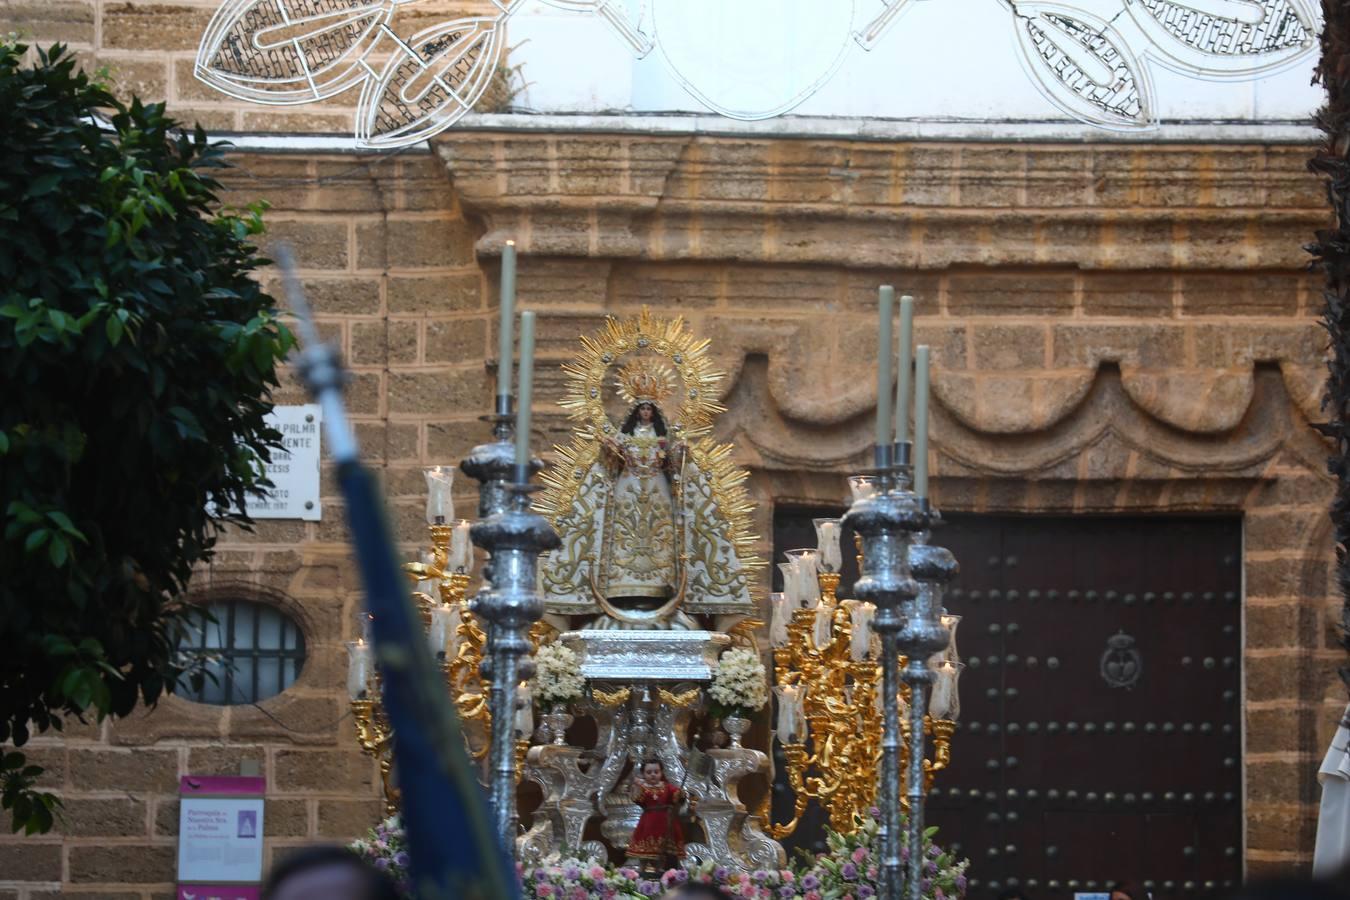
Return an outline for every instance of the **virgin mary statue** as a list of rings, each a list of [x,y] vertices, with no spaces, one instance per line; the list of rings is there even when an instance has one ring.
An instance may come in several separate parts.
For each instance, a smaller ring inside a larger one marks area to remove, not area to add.
[[[569,447],[559,448],[560,460],[544,477],[548,488],[543,504],[563,543],[540,568],[548,612],[563,615],[600,614],[589,628],[696,628],[696,614],[749,614],[753,611],[747,571],[758,563],[749,552],[748,505],[742,485],[744,473],[729,464],[730,446],[714,444],[706,434],[719,407],[710,399],[719,374],[710,370],[704,342],[695,341],[679,320],[658,321],[645,312],[638,318],[611,323],[595,338],[583,340],[583,351],[577,362],[565,368],[574,388],[565,404],[581,422]],[[602,395],[609,370],[618,365],[614,388],[623,405],[618,427],[610,420]]]

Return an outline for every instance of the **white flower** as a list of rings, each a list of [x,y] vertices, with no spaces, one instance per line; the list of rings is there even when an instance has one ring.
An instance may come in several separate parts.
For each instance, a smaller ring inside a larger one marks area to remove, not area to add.
[[[534,695],[541,701],[551,703],[565,703],[580,698],[584,691],[585,682],[580,670],[580,662],[576,653],[570,648],[558,643],[552,643],[539,648],[535,656],[536,669]]]
[[[766,670],[758,653],[750,648],[734,648],[720,656],[718,668],[708,692],[712,699],[723,706],[734,707],[752,712],[762,708],[768,699]]]

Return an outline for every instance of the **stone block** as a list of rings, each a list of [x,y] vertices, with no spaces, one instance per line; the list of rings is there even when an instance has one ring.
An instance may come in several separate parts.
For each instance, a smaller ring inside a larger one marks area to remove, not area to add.
[[[1176,368],[1185,364],[1185,332],[1181,326],[1156,322],[1134,324],[1108,324],[1102,323],[1080,324],[1055,323],[1051,326],[1052,360],[1054,368],[1095,367],[1107,361],[1150,369]]]
[[[94,790],[166,793],[176,792],[178,788],[178,752],[174,750],[157,750],[143,749],[129,750],[72,748],[69,752],[70,784],[75,790]]]
[[[977,145],[965,145],[959,149],[960,170],[956,180],[959,205],[969,208],[994,207],[1011,207],[1021,205],[1025,182],[1025,157],[1020,149],[1009,147],[981,147]]]
[[[1296,549],[1307,545],[1325,524],[1326,510],[1320,507],[1303,509],[1265,509],[1255,510],[1244,519],[1244,545],[1248,551],[1259,551]]]
[[[1264,560],[1249,560],[1246,564],[1246,591],[1248,596],[1261,597],[1298,597],[1319,598],[1326,595],[1328,584],[1326,568],[1321,558],[1290,557]]]
[[[1273,761],[1261,760],[1248,763],[1246,769],[1247,802],[1253,806],[1260,804],[1287,804],[1316,803],[1315,796],[1317,792],[1316,763],[1296,761]]]
[[[205,776],[221,775],[232,776],[241,774],[241,765],[245,763],[254,763],[265,769],[266,751],[262,745],[217,744],[204,746],[191,746],[188,751],[187,774]]]
[[[330,277],[319,275],[311,275],[302,279],[307,300],[317,315],[378,315],[382,310],[380,295],[380,280],[376,278],[342,277]],[[275,296],[280,296],[280,290],[278,286],[269,291]]]
[[[1029,369],[1036,370],[1046,368],[1047,330],[1044,325],[980,324],[971,325],[971,345],[973,353],[973,367],[977,369]]]
[[[955,183],[959,170],[955,155],[949,148],[913,145],[905,148],[904,158],[898,165],[899,175],[903,180],[902,193],[904,206],[944,206],[953,205],[955,201]]]
[[[267,221],[267,234],[262,243],[263,255],[272,256],[275,245],[281,242],[289,243],[299,269],[314,269],[343,270],[349,266],[348,239],[348,228],[346,222],[326,220],[290,220],[271,217]]]
[[[102,40],[104,47],[123,49],[139,49],[160,53],[177,50],[196,50],[212,14],[212,9],[180,3],[123,3],[107,2],[103,9]]]
[[[57,41],[69,44],[92,44],[95,36],[95,3],[88,0],[12,0],[0,8],[0,31],[17,33],[21,39],[45,45]]]
[[[482,305],[482,276],[477,273],[457,275],[395,276],[388,277],[387,292],[388,307],[391,313],[442,313],[452,311],[479,309]]]
[[[58,881],[62,880],[61,844],[29,838],[25,838],[13,843],[0,843],[0,870],[5,881],[27,882]]]
[[[480,366],[470,369],[446,371],[422,372],[395,371],[391,373],[388,398],[391,413],[420,413],[430,415],[439,415],[466,410],[488,409],[489,389],[488,380]]]
[[[1170,317],[1173,305],[1173,277],[1170,273],[1136,272],[1085,272],[1083,276],[1082,297],[1082,308],[1085,315],[1155,317]]]
[[[394,424],[378,422],[358,423],[355,427],[358,442],[364,453],[374,454],[378,459],[385,462],[420,460],[420,430],[417,424]]]
[[[1319,613],[1315,607],[1296,601],[1274,603],[1247,603],[1245,613],[1246,645],[1251,648],[1304,647],[1309,648],[1316,646]]]
[[[378,798],[364,800],[319,800],[318,805],[318,833],[320,837],[337,839],[344,842],[363,836],[367,830],[379,823],[385,816],[384,802]]]
[[[752,309],[771,309],[780,313],[817,312],[824,309],[839,309],[843,301],[841,272],[831,270],[824,270],[814,267],[784,267],[759,265],[730,267],[725,274],[725,291],[729,301],[737,307]]]
[[[1024,151],[1025,167],[1025,187],[1026,205],[1032,207],[1065,207],[1090,206],[1094,202],[1091,186],[1090,168],[1091,154],[1081,149],[1038,146]]]
[[[350,360],[355,365],[378,365],[412,363],[417,361],[418,349],[418,327],[415,321],[385,319],[380,321],[351,323],[351,345]]]
[[[454,364],[469,363],[482,364],[489,355],[495,355],[495,350],[489,351],[487,344],[487,322],[482,318],[462,319],[425,321],[425,343],[424,360],[428,363],[444,362]]]
[[[722,265],[695,263],[659,263],[623,262],[616,265],[608,281],[607,305],[611,307],[632,308],[644,305],[667,311],[678,311],[682,309],[711,307],[717,304],[725,289],[727,270]],[[606,272],[601,270],[597,277],[604,278]],[[603,286],[599,296],[605,297]],[[736,297],[738,306],[742,298]]]
[[[1290,316],[1298,309],[1299,275],[1293,272],[1268,272],[1246,270],[1235,273],[1183,273],[1178,278],[1183,312],[1187,315],[1261,315]]]
[[[1316,811],[1307,809],[1283,807],[1268,808],[1254,807],[1247,811],[1246,822],[1247,845],[1249,849],[1268,851],[1311,852],[1314,844],[1317,822]]]
[[[1285,752],[1296,743],[1306,725],[1307,713],[1293,706],[1281,706],[1276,708],[1248,709],[1246,713],[1246,752],[1251,753],[1262,753]]]
[[[361,752],[352,741],[349,748],[337,750],[299,749],[282,748],[275,751],[273,762],[275,791],[344,795],[350,798],[375,796],[379,780],[375,763]]]
[[[70,797],[66,801],[62,815],[58,821],[58,829],[68,836],[89,837],[147,837],[147,806],[144,801],[130,798],[115,798],[111,799]]]
[[[993,270],[981,272],[955,272],[949,278],[948,311],[958,316],[997,315],[1066,315],[1073,311],[1075,292],[1074,275],[1063,272],[1010,272]]]
[[[1248,655],[1244,665],[1246,698],[1250,703],[1276,700],[1293,700],[1298,697],[1304,668],[1295,650],[1273,656],[1260,656]]]
[[[386,222],[363,222],[356,225],[357,267],[363,269],[391,269],[444,268],[474,263],[474,233],[462,219],[443,215],[434,217],[418,217],[390,216]]]
[[[119,844],[114,846],[76,845],[69,849],[69,880],[74,884],[91,883],[157,884],[173,882],[176,874],[177,850],[173,844]]]
[[[916,323],[914,330],[914,345],[926,344],[930,346],[932,354],[931,361],[934,369],[962,370],[968,367],[965,327],[960,325],[947,325]]]
[[[117,58],[103,61],[109,70],[113,93],[125,103],[130,103],[133,96],[147,103],[168,100],[168,69],[162,59],[134,60]],[[176,116],[176,110],[171,109],[171,114]]]

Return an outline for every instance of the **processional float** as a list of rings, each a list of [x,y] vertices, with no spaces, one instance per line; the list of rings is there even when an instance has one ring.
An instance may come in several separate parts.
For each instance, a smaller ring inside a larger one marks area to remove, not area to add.
[[[777,839],[791,834],[812,799],[826,810],[834,830],[850,833],[873,805],[880,808],[883,868],[896,891],[901,884],[902,810],[908,813],[907,841],[921,841],[924,792],[948,761],[958,705],[955,618],[942,609],[942,590],[957,572],[953,557],[927,540],[934,514],[926,500],[927,347],[919,347],[916,449],[907,441],[910,303],[902,302],[901,402],[893,438],[890,400],[892,291],[882,289],[882,410],[874,469],[848,479],[854,500],[844,519],[817,519],[818,548],[788,551],[782,593],[774,594],[766,644],[754,588],[763,563],[754,553],[753,508],[731,446],[713,439],[719,383],[707,347],[683,322],[642,312],[582,337],[576,357],[564,367],[573,435],[547,469],[527,452],[533,359],[533,313],[522,314],[520,408],[513,420],[510,380],[515,253],[509,245],[504,253],[499,384],[490,442],[475,448],[459,467],[481,484],[477,524],[453,517],[448,466],[427,469],[430,551],[406,567],[433,647],[493,800],[497,826],[527,865],[567,856],[646,858],[631,842],[642,813],[635,781],[642,763],[654,759],[693,804],[698,826],[681,850],[687,856],[740,870],[780,868],[785,858]],[[772,659],[777,729],[796,803],[790,822],[771,823],[767,801],[752,813],[738,795],[742,779],[769,770],[770,756],[745,742],[754,715],[769,704],[767,657]],[[378,678],[360,639],[350,645],[349,686],[361,747],[381,761],[390,808],[398,803],[387,760],[391,736],[380,711]],[[853,531],[861,574],[853,599],[838,599],[842,533]],[[516,787],[528,779],[543,790],[526,829],[518,824]],[[489,553],[478,592],[471,595],[471,542]]]

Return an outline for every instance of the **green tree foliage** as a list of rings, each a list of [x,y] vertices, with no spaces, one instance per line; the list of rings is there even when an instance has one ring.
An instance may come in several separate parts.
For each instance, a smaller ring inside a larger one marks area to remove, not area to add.
[[[266,485],[263,464],[281,436],[265,424],[278,365],[294,343],[272,300],[250,276],[264,261],[251,242],[262,228],[258,207],[239,214],[220,212],[212,172],[226,163],[201,130],[185,134],[160,105],[122,104],[77,69],[74,58],[58,44],[25,65],[25,46],[0,43],[0,117],[7,133],[0,143],[0,509],[5,517],[0,564],[0,741],[21,748],[32,734],[60,727],[64,716],[126,716],[141,702],[152,704],[184,676],[174,645],[182,619],[181,595],[195,564],[209,557],[222,522],[208,513],[219,506],[240,508],[247,495]],[[0,753],[0,804],[11,811],[15,829],[50,829],[55,798],[33,788],[40,771],[15,750]]]

